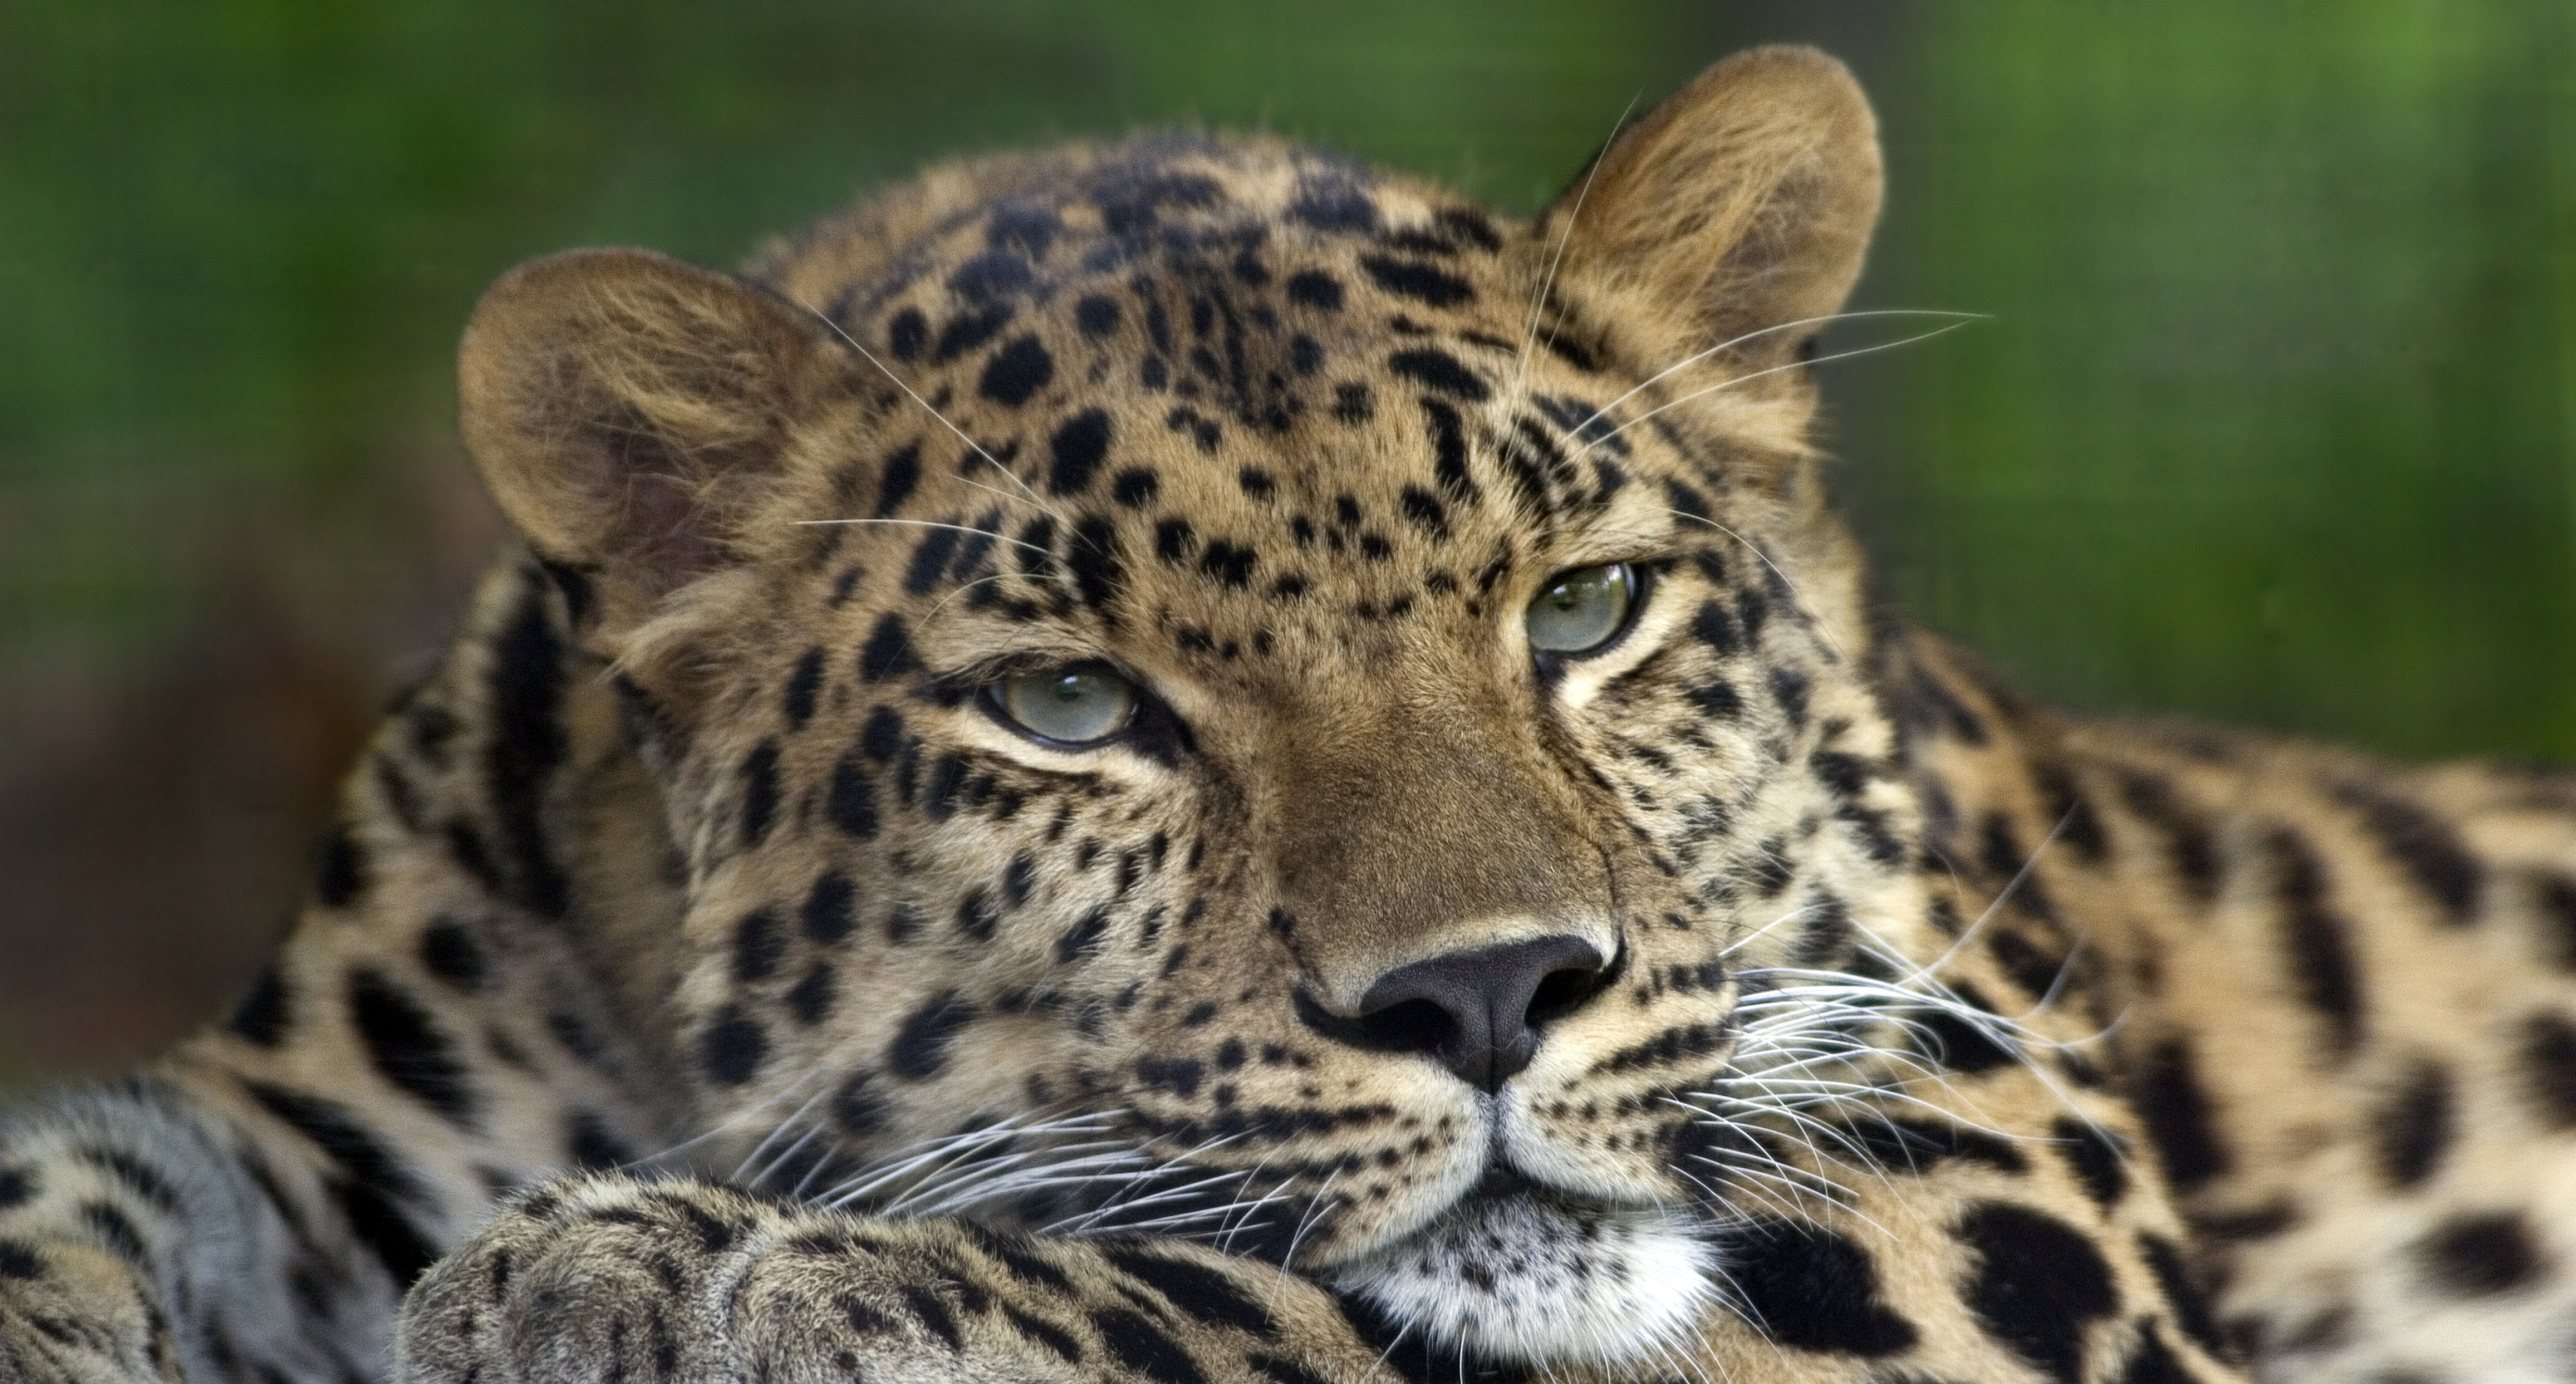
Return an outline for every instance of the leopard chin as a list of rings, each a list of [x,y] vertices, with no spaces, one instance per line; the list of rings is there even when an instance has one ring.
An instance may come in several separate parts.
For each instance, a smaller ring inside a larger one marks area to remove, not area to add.
[[[1716,1296],[1717,1257],[1704,1224],[1682,1208],[1619,1206],[1570,1197],[1498,1171],[1420,1230],[1326,1271],[1331,1286],[1374,1307],[1387,1321],[1437,1350],[1520,1366],[1631,1364],[1685,1343]]]

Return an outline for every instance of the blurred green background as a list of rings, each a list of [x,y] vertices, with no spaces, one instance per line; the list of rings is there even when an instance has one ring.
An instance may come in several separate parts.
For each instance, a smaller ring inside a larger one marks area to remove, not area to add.
[[[0,1066],[98,1067],[154,1045],[212,1005],[285,912],[319,804],[385,689],[424,660],[494,532],[451,434],[450,347],[476,291],[517,259],[574,244],[628,241],[723,265],[872,184],[946,155],[1160,122],[1266,127],[1436,175],[1518,211],[1545,200],[1620,118],[1735,46],[1781,38],[1822,43],[1851,62],[1879,101],[1891,161],[1890,212],[1856,306],[1970,309],[1993,319],[1937,341],[1826,368],[1831,441],[1892,593],[1922,620],[1978,644],[2037,692],[2075,705],[2244,720],[2401,753],[2576,754],[2576,7],[2559,0],[1680,2],[1676,0],[1263,0],[626,3],[21,0],[0,10],[0,880]]]

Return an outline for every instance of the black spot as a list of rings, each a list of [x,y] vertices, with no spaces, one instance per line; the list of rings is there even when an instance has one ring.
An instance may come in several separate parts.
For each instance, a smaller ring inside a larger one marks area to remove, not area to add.
[[[2005,1139],[1942,1121],[1880,1117],[1850,1119],[1842,1131],[1872,1163],[1919,1174],[1929,1172],[1943,1163],[1956,1159],[2016,1175],[2027,1171],[2027,1159]]]
[[[2042,798],[2042,809],[2052,826],[2054,839],[2084,861],[2095,864],[2103,859],[2107,845],[2098,815],[2089,800],[2082,795],[2064,766],[2054,762],[2041,763],[2036,772],[2036,783]]]
[[[934,1290],[924,1286],[905,1284],[896,1290],[925,1329],[940,1339],[952,1353],[963,1353],[963,1339],[947,1303]]]
[[[1201,555],[1199,567],[1203,573],[1220,581],[1228,587],[1240,588],[1247,585],[1257,560],[1257,551],[1248,547],[1239,547],[1224,540],[1212,540]]]
[[[1204,1065],[1197,1060],[1188,1058],[1148,1058],[1139,1058],[1134,1066],[1139,1083],[1149,1089],[1166,1090],[1183,1099],[1193,1099],[1204,1077]]]
[[[23,1242],[12,1239],[0,1241],[0,1280],[31,1280],[43,1275],[43,1261],[33,1247]]]
[[[318,901],[325,907],[346,908],[364,891],[367,881],[367,857],[347,824],[336,824],[323,840],[315,875],[315,888]]]
[[[1112,438],[1111,421],[1106,411],[1095,407],[1072,416],[1055,431],[1050,442],[1051,463],[1048,480],[1049,490],[1056,495],[1075,495],[1088,488],[1106,454]],[[1121,490],[1121,503],[1131,503]]]
[[[1116,328],[1120,318],[1119,308],[1113,299],[1101,295],[1087,295],[1076,303],[1076,318],[1078,327],[1087,337],[1096,338],[1105,336]]]
[[[115,1205],[102,1201],[90,1201],[78,1206],[80,1218],[111,1252],[135,1267],[148,1267],[150,1259],[148,1246],[135,1222]]]
[[[2437,1062],[2422,1059],[2416,1063],[2396,1089],[2389,1093],[2371,1117],[2372,1148],[2380,1173],[2393,1188],[2409,1188],[2427,1179],[2445,1156],[2453,1130],[2455,1103],[2448,1069]]]
[[[2531,879],[2533,905],[2543,926],[2542,949],[2552,963],[2562,970],[2576,971],[2576,879],[2554,874],[2535,874]]]
[[[1324,272],[1310,269],[1291,275],[1285,283],[1286,296],[1292,302],[1329,311],[1339,310],[1344,304],[1344,288],[1337,279]]]
[[[2186,1193],[2229,1171],[2232,1161],[2217,1136],[2208,1100],[2196,1074],[2196,1059],[2183,1039],[2168,1039],[2150,1051],[2137,1072],[2135,1101],[2175,1192]]]
[[[732,974],[736,986],[757,983],[774,975],[785,954],[787,939],[774,913],[767,908],[755,908],[738,921],[735,935]]]
[[[1130,508],[1142,508],[1151,504],[1159,493],[1159,478],[1153,470],[1145,468],[1131,468],[1118,472],[1113,481],[1112,497],[1118,504]]]
[[[1104,608],[1114,599],[1123,580],[1123,566],[1118,555],[1114,526],[1105,518],[1091,517],[1083,520],[1077,528],[1066,560],[1081,600],[1095,609]]]
[[[2276,896],[2282,912],[2288,978],[2304,1002],[2324,1019],[2332,1053],[2348,1057],[2361,1039],[2364,1016],[2357,969],[2344,920],[2326,904],[2327,880],[2312,848],[2294,832],[2283,828],[2272,833],[2269,844],[2274,859]]]
[[[1740,651],[1743,640],[1734,618],[1720,603],[1710,601],[1702,603],[1693,618],[1691,629],[1694,636],[1722,656],[1730,656]]]
[[[991,249],[970,258],[958,266],[950,275],[947,284],[951,292],[970,302],[980,304],[998,300],[1026,287],[1034,277],[1032,267],[1025,257],[1008,249]]]
[[[574,1109],[565,1121],[565,1141],[571,1164],[578,1169],[613,1169],[634,1161],[634,1153],[609,1130],[601,1116],[592,1111]]]
[[[849,879],[836,870],[826,872],[817,878],[800,910],[800,920],[804,933],[817,944],[830,945],[846,939],[855,929],[855,891]]]
[[[866,769],[855,755],[844,754],[835,765],[826,800],[827,812],[836,827],[845,834],[860,840],[873,839],[880,826],[872,783]]]
[[[1335,385],[1332,413],[1336,420],[1348,424],[1356,424],[1368,421],[1373,417],[1374,411],[1370,390],[1365,384],[1353,382]]]
[[[2129,810],[2164,837],[2169,858],[2189,897],[2204,906],[2214,900],[2220,876],[2218,852],[2207,824],[2181,804],[2170,782],[2138,771],[2121,774],[2119,784],[2122,798]]]
[[[897,360],[912,361],[918,358],[927,342],[928,330],[926,319],[919,309],[906,307],[889,322],[888,347]]]
[[[1708,681],[1688,687],[1684,692],[1686,699],[1707,717],[1717,720],[1732,719],[1742,714],[1743,706],[1741,695],[1732,684],[1721,677],[1712,677]]]
[[[921,471],[919,441],[914,441],[894,452],[884,463],[879,482],[879,498],[874,517],[884,518],[892,515],[912,494],[918,483]]]
[[[935,588],[955,553],[962,535],[956,525],[940,524],[923,531],[909,560],[903,582],[904,591],[913,595],[926,595]]]
[[[860,748],[873,761],[880,764],[890,763],[900,751],[903,743],[904,726],[901,716],[890,708],[881,706],[872,711],[861,731]]]
[[[744,783],[740,822],[741,839],[744,847],[756,847],[763,842],[774,820],[779,801],[779,787],[777,775],[778,749],[774,742],[764,740],[746,756],[740,772]]]
[[[2545,1012],[2534,1015],[2524,1023],[2520,1054],[2528,1090],[2543,1120],[2561,1128],[2576,1127],[2576,1024],[2559,1015]]]
[[[959,930],[971,940],[989,942],[999,919],[1000,911],[983,889],[972,889],[961,899],[956,912],[956,919]]]
[[[178,1191],[162,1173],[125,1150],[101,1145],[83,1145],[73,1151],[79,1161],[103,1172],[156,1210],[169,1215],[182,1213],[184,1203]]]
[[[1013,315],[1012,304],[1001,303],[952,319],[942,330],[933,351],[933,363],[944,364],[988,342],[1008,324]]]
[[[0,1212],[28,1204],[35,1198],[36,1184],[33,1174],[26,1170],[18,1168],[0,1167]]]
[[[439,1031],[428,1012],[379,972],[361,967],[350,974],[348,996],[352,1020],[378,1073],[461,1128],[472,1129],[479,1104],[448,1038]]]
[[[484,951],[469,928],[454,918],[441,915],[422,935],[418,949],[423,966],[431,975],[457,989],[469,993],[479,990],[488,978],[489,963]]]
[[[790,731],[800,729],[811,718],[822,679],[824,652],[820,645],[808,649],[799,659],[792,669],[783,691],[783,709]]]
[[[766,1032],[737,1007],[728,1005],[701,1035],[696,1049],[701,1069],[720,1087],[740,1086],[756,1073],[767,1054],[768,1042]]]
[[[810,972],[787,993],[785,1000],[792,1017],[799,1023],[810,1027],[828,1015],[837,997],[837,982],[835,973],[828,968],[819,966]]]
[[[1206,1377],[1186,1350],[1142,1314],[1122,1308],[1103,1308],[1092,1313],[1092,1323],[1109,1352],[1136,1375],[1155,1384],[1207,1384]]]
[[[1909,1349],[1918,1341],[1918,1331],[1883,1300],[1872,1257],[1851,1240],[1823,1226],[1792,1222],[1759,1222],[1736,1235],[1725,1263],[1753,1324],[1772,1340],[1795,1348],[1880,1357]]]
[[[438,1257],[435,1249],[395,1203],[422,1195],[420,1180],[347,1110],[322,1098],[252,1080],[244,1088],[265,1110],[297,1131],[333,1161],[340,1175],[331,1179],[330,1191],[352,1230],[385,1267],[398,1287],[407,1287]]]
[[[1791,728],[1803,728],[1807,720],[1812,681],[1806,674],[1794,669],[1776,667],[1768,671],[1767,678],[1774,699]]]
[[[1139,1248],[1113,1245],[1102,1248],[1103,1257],[1121,1272],[1153,1288],[1183,1314],[1209,1325],[1232,1328],[1266,1336],[1274,1334],[1278,1328],[1270,1313],[1223,1274],[1202,1265],[1169,1258]]]
[[[2136,1334],[2136,1344],[2122,1367],[2116,1384],[2196,1384],[2195,1376],[2184,1367],[2147,1323],[2142,1323]]]
[[[2428,1232],[2413,1249],[2416,1259],[2437,1288],[2456,1296],[2489,1296],[2508,1292],[2532,1283],[2543,1269],[2542,1255],[2521,1215],[2512,1211],[2455,1215]]]
[[[885,1100],[872,1089],[870,1073],[859,1072],[848,1078],[835,1093],[831,1102],[831,1115],[836,1125],[848,1135],[863,1138],[881,1132],[888,1122],[889,1112]]]
[[[2363,784],[2346,784],[2335,795],[2361,812],[2365,826],[2422,890],[2438,902],[2445,911],[2444,922],[2457,927],[2474,922],[2484,868],[2450,824],[2416,804],[2380,792]]]
[[[2137,1244],[2159,1284],[2176,1324],[2193,1341],[2215,1358],[2228,1359],[2230,1354],[2211,1315],[2206,1295],[2185,1263],[2175,1242],[2148,1231],[2137,1235]]]
[[[2117,1203],[2127,1187],[2125,1142],[2092,1122],[2062,1114],[2052,1122],[2051,1135],[2058,1143],[2060,1153],[2090,1197],[2106,1211]]]
[[[1367,254],[1360,259],[1364,269],[1378,286],[1390,293],[1417,300],[1435,308],[1449,308],[1469,300],[1474,296],[1472,286],[1462,279],[1428,264]]]
[[[1962,1294],[1971,1311],[1988,1330],[2028,1363],[2065,1384],[2080,1384],[2083,1374],[2085,1329],[2089,1323],[2112,1313],[2118,1302],[2107,1263],[2087,1238],[2057,1219],[2023,1206],[1988,1202],[1963,1215],[1956,1235],[1979,1261]]]
[[[1091,909],[1059,938],[1056,953],[1059,964],[1069,964],[1090,954],[1096,949],[1109,920],[1107,906]]]
[[[1006,1304],[1002,1309],[1018,1334],[1041,1345],[1069,1363],[1079,1363],[1082,1357],[1081,1345],[1074,1335],[1049,1322]]]
[[[1971,1073],[1987,1071],[2018,1063],[2020,1055],[1988,1029],[1947,1011],[1934,1011],[1913,1017],[1917,1047],[1927,1056],[1950,1069]]]
[[[1276,480],[1268,473],[1258,468],[1247,466],[1239,470],[1237,480],[1239,489],[1248,497],[1256,499],[1268,499],[1276,492]]]
[[[1490,390],[1486,383],[1452,355],[1438,349],[1425,348],[1398,352],[1389,358],[1389,367],[1396,373],[1441,393],[1470,402],[1481,402],[1489,396]]]
[[[562,650],[539,592],[530,590],[495,644],[487,682],[493,731],[485,746],[483,765],[502,846],[515,865],[514,902],[546,918],[562,918],[569,904],[569,886],[563,873],[553,862],[546,837],[547,798],[552,775],[565,759],[569,744],[561,721],[563,677]]]
[[[1442,490],[1459,503],[1473,503],[1479,496],[1468,466],[1468,451],[1460,416],[1454,407],[1440,400],[1426,398],[1422,400],[1434,445],[1434,474]]]
[[[974,1017],[974,1007],[952,991],[931,998],[905,1020],[889,1048],[888,1067],[896,1076],[909,1081],[921,1081],[936,1075],[944,1067],[949,1047],[959,1030]]]
[[[1035,335],[1024,335],[1008,344],[988,361],[979,381],[978,390],[981,397],[1012,407],[1020,406],[1051,381],[1053,376],[1053,359]]]
[[[261,970],[234,1009],[226,1026],[238,1036],[261,1047],[275,1048],[282,1039],[292,1014],[292,993],[278,965],[272,962]]]
[[[887,612],[881,616],[861,650],[859,670],[868,681],[883,681],[912,672],[918,667],[904,624],[898,614]]]

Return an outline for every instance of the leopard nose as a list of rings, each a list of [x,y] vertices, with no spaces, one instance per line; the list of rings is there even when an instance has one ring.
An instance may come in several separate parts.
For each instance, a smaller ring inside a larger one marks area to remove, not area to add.
[[[1377,979],[1361,998],[1357,1022],[1375,1047],[1431,1054],[1465,1081],[1491,1093],[1530,1063],[1544,1025],[1571,1012],[1604,986],[1608,964],[1591,943],[1574,936],[1556,935],[1441,955],[1405,965]]]

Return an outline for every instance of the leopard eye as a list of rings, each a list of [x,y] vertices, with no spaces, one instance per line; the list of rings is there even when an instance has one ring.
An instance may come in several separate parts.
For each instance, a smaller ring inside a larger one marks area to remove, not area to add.
[[[1138,703],[1137,691],[1126,680],[1101,667],[1080,666],[1009,678],[991,686],[988,692],[992,703],[1007,720],[1033,736],[1070,747],[1086,747],[1116,735],[1130,723]]]
[[[1636,596],[1637,576],[1628,563],[1612,563],[1568,571],[1553,578],[1528,605],[1524,621],[1532,649],[1543,653],[1580,654],[1606,645],[1624,629]]]

